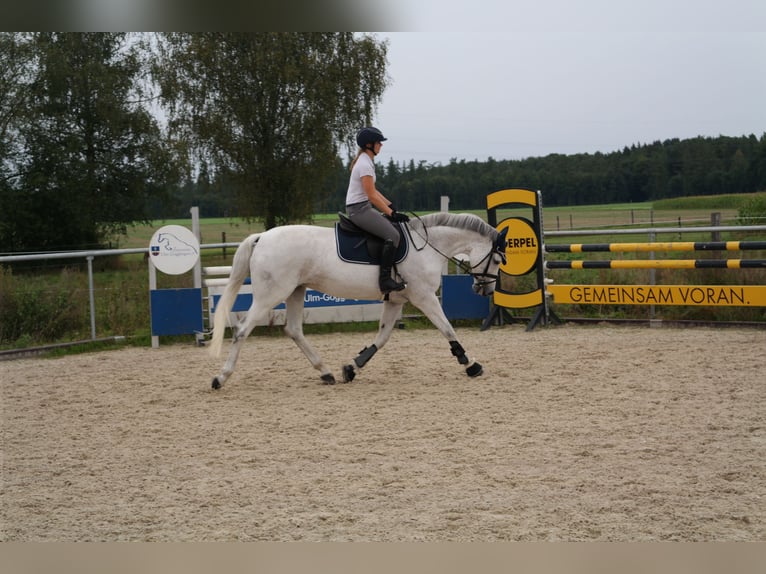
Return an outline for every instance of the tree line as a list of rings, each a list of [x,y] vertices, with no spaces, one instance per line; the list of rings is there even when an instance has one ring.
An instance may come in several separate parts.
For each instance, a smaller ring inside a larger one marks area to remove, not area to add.
[[[438,210],[440,194],[450,196],[450,209],[483,209],[487,193],[511,187],[529,188],[542,191],[545,206],[558,206],[639,202],[686,196],[753,192],[766,189],[766,133],[759,138],[755,136],[673,139],[646,144],[635,144],[618,151],[606,153],[564,155],[558,154],[519,160],[458,161],[454,159],[447,165],[408,164],[400,166],[393,162],[380,167],[378,177],[380,184],[398,205],[415,210]],[[336,190],[336,198],[341,198],[340,190]]]
[[[121,235],[132,223],[188,216],[190,206],[198,205],[205,216],[235,216],[262,220],[266,227],[310,220],[314,214],[342,210],[357,128],[371,124],[387,86],[387,43],[366,35],[346,33],[0,33],[0,253],[93,248]],[[612,153],[560,155],[514,160],[469,161],[454,159],[445,165],[413,160],[399,164],[391,161],[377,165],[379,186],[402,210],[427,211],[438,209],[441,195],[449,196],[451,210],[483,209],[486,193],[509,187],[542,189],[545,206],[643,201],[678,196],[751,192],[766,189],[766,134],[666,141],[633,145]]]
[[[450,210],[474,210],[486,208],[486,194],[510,187],[528,188],[542,191],[545,206],[557,206],[641,202],[678,197],[766,191],[766,133],[759,138],[754,135],[735,137],[724,136],[658,141],[648,144],[635,144],[611,153],[562,155],[558,154],[515,160],[468,161],[453,159],[448,165],[392,161],[376,165],[378,187],[401,209],[413,211],[431,211],[440,209],[440,196],[450,197]],[[227,182],[204,179],[180,189],[176,201],[179,218],[188,213],[188,205],[200,205],[203,213],[210,216],[239,215],[230,211],[233,202]],[[314,208],[315,213],[330,213],[343,209],[349,170],[348,163],[339,166],[335,173],[334,186],[316,197]]]

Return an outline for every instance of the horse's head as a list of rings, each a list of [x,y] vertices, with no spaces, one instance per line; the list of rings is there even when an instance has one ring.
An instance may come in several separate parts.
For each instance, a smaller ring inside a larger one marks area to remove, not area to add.
[[[473,283],[472,287],[474,292],[483,296],[490,296],[494,291],[499,275],[499,267],[506,262],[506,236],[509,229],[505,228],[492,239],[489,246],[486,241],[482,242],[482,246],[471,250],[470,259],[471,268],[470,273],[473,278]]]
[[[456,263],[462,273],[470,274],[473,278],[473,291],[483,296],[490,296],[495,290],[500,265],[506,262],[507,227],[500,232],[475,214],[454,214],[440,212],[420,216],[411,226],[417,234],[441,256]],[[459,260],[457,256],[464,254],[468,256],[468,262]],[[431,236],[428,231],[434,231]]]

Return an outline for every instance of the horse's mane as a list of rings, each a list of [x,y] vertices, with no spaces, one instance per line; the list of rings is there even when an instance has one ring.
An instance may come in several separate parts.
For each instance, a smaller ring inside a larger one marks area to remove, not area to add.
[[[478,215],[464,213],[458,214],[443,212],[438,212],[421,216],[420,218],[411,218],[410,225],[419,221],[427,228],[429,227],[444,226],[473,231],[490,238],[495,239],[497,235],[497,230],[483,220]]]

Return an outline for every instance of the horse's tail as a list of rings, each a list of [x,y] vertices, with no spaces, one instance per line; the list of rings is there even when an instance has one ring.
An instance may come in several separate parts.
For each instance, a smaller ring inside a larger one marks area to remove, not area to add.
[[[215,308],[213,334],[209,351],[211,355],[216,357],[220,356],[225,329],[227,326],[229,314],[236,298],[240,288],[250,273],[250,258],[261,233],[251,235],[241,242],[234,255],[230,275],[223,294]]]

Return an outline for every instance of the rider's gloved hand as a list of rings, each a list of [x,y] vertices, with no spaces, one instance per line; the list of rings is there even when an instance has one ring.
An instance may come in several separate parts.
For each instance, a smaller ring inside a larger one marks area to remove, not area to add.
[[[407,222],[411,219],[405,214],[399,212],[393,209],[392,212],[388,217],[392,222],[402,223],[403,222]]]

